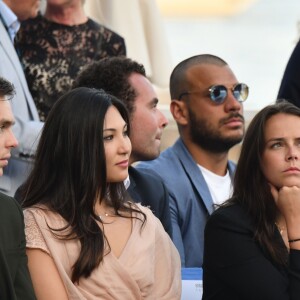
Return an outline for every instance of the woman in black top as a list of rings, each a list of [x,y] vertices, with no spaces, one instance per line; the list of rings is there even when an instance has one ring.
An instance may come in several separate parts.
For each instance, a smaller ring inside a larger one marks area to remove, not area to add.
[[[260,111],[254,118],[249,126],[245,136],[234,180],[234,190],[232,198],[215,212],[208,221],[205,231],[203,274],[203,299],[219,300],[300,300],[300,109],[289,103],[284,102],[268,106]]]

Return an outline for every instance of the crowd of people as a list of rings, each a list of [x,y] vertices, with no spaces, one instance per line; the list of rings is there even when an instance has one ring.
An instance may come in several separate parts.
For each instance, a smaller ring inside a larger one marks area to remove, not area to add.
[[[173,145],[160,153],[161,137],[168,120],[159,109],[159,99],[143,65],[126,56],[125,40],[117,33],[89,18],[83,10],[84,0],[59,1],[47,0],[45,11],[40,11],[38,0],[0,0],[0,278],[0,299],[75,299],[159,299],[172,300],[181,299],[181,268],[203,268],[203,299],[218,300],[294,300],[300,298],[300,110],[295,85],[297,78],[294,63],[297,46],[286,69],[277,101],[258,112],[246,129],[242,103],[248,99],[249,85],[238,80],[228,63],[215,55],[201,54],[186,58],[175,67],[170,75],[170,112],[177,125],[179,136]],[[229,150],[239,142],[243,145],[237,164],[228,158]]]

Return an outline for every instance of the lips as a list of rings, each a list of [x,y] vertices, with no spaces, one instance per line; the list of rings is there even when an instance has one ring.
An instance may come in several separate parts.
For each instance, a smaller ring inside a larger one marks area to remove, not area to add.
[[[231,125],[242,126],[240,125],[244,124],[244,117],[240,114],[236,112],[230,114],[226,117],[221,119],[220,122],[221,125]]]
[[[283,171],[286,172],[294,172],[292,171],[296,172],[300,172],[300,169],[296,167],[291,167]]]
[[[1,160],[0,158],[0,163],[1,167],[4,167],[8,165],[8,159],[4,158],[2,158]]]
[[[239,118],[231,118],[227,120],[224,122],[224,124],[237,123],[243,124],[244,123],[243,119]]]
[[[127,160],[123,160],[125,161],[122,161],[116,164],[118,166],[124,167],[128,167],[129,161]]]
[[[11,157],[10,153],[9,155],[7,155],[1,158],[0,160],[3,161],[8,161]]]

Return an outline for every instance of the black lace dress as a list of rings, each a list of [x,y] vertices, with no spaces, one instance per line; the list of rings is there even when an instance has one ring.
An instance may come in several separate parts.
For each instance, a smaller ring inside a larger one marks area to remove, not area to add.
[[[38,110],[41,120],[44,121],[53,105],[63,93],[69,90],[79,71],[87,64],[105,57],[111,56],[126,55],[126,49],[124,39],[114,32],[90,19],[84,24],[73,26],[64,25],[49,21],[40,15],[34,19],[23,22],[15,40],[15,45],[21,61],[23,65],[27,81]]]

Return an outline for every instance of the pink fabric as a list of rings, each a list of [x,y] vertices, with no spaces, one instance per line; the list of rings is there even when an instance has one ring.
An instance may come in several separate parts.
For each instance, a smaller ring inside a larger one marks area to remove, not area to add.
[[[181,299],[181,267],[179,255],[175,247],[169,237],[165,232],[160,222],[152,213],[149,209],[139,205],[139,207],[147,216],[147,221],[141,232],[141,221],[134,219],[132,233],[122,253],[119,258],[115,257],[112,252],[106,255],[99,267],[94,270],[89,278],[81,278],[79,285],[74,285],[70,279],[72,266],[77,258],[80,250],[80,246],[79,242],[75,240],[69,241],[63,241],[54,237],[47,225],[53,228],[61,228],[66,225],[65,220],[59,215],[49,211],[38,208],[29,208],[24,211],[25,221],[25,229],[27,244],[27,248],[38,248],[48,253],[54,260],[65,286],[70,299],[101,299],[105,300],[120,299],[124,300],[147,299]]]

